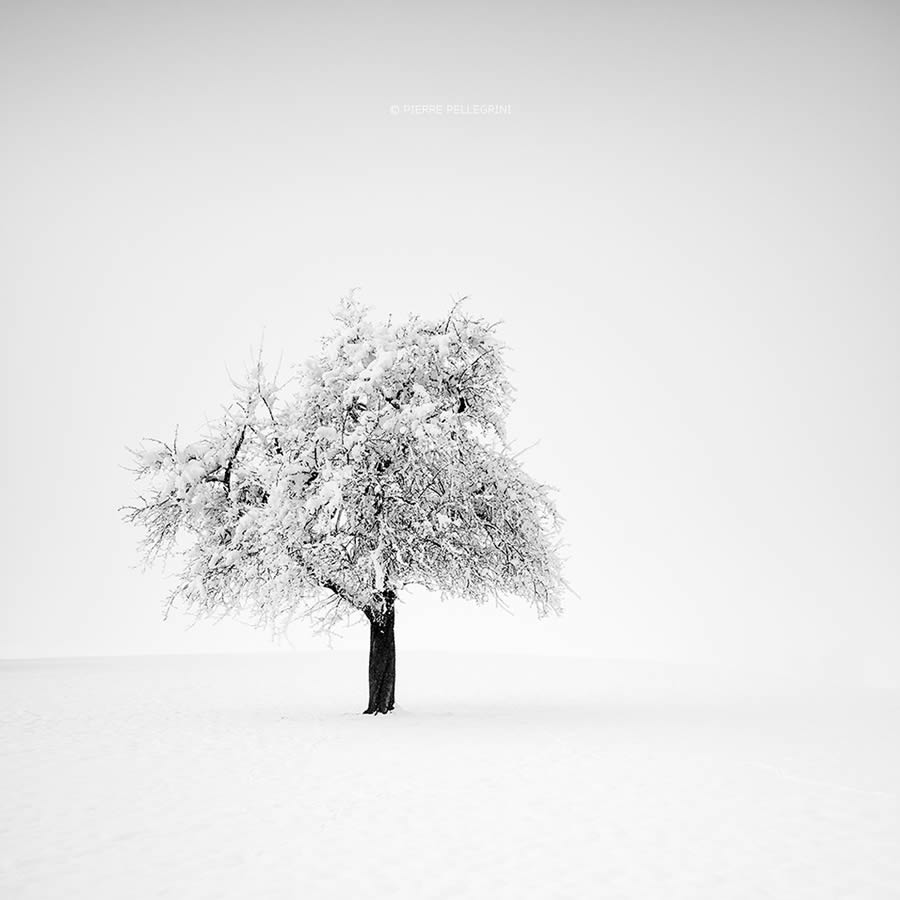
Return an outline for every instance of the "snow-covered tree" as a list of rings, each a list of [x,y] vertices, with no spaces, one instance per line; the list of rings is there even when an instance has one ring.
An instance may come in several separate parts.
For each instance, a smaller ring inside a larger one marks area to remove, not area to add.
[[[394,622],[397,593],[410,584],[481,603],[517,596],[529,601],[540,616],[560,611],[564,585],[557,548],[559,519],[547,487],[527,476],[507,445],[504,424],[512,394],[494,325],[465,315],[458,306],[438,322],[411,317],[401,324],[374,321],[352,297],[337,310],[337,329],[323,341],[321,351],[282,386],[269,378],[258,361],[219,420],[195,443],[145,441],[133,454],[142,492],[137,504],[125,508],[126,519],[144,528],[142,550],[147,560],[176,555],[180,565],[166,611],[176,604],[200,616],[242,615],[277,632],[302,616],[324,631],[361,613],[370,622],[369,713],[388,712],[394,707],[395,663]]]

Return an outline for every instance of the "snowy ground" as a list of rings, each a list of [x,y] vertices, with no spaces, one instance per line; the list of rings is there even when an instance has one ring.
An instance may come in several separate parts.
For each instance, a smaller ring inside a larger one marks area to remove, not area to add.
[[[468,657],[400,652],[398,693],[401,709],[391,718],[362,717],[366,659],[343,652],[0,663],[0,895],[4,898],[370,898],[785,898],[900,898],[900,699],[893,693],[809,695],[766,689],[754,680],[698,668],[519,657]]]

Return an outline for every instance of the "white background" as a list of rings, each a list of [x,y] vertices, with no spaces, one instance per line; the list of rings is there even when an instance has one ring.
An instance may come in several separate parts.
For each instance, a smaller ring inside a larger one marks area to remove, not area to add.
[[[262,339],[268,359],[288,365],[312,352],[338,298],[354,286],[382,314],[438,314],[465,293],[471,312],[501,319],[519,397],[509,428],[535,474],[559,487],[573,589],[566,618],[550,622],[411,595],[397,618],[400,648],[485,649],[676,660],[739,661],[847,680],[896,681],[895,641],[898,630],[898,225],[900,78],[897,7],[846,3],[764,10],[749,5],[547,7],[491,6],[255,5],[7,6],[0,16],[0,240],[0,295],[4,303],[0,657],[270,649],[268,636],[231,622],[185,629],[186,619],[159,621],[165,579],[134,569],[136,537],[116,511],[133,496],[125,448],[146,436],[194,435],[230,395],[226,367],[237,374]],[[391,104],[510,104],[508,116],[391,115]],[[300,622],[291,633],[297,646],[320,646]],[[361,626],[342,645],[364,646]]]

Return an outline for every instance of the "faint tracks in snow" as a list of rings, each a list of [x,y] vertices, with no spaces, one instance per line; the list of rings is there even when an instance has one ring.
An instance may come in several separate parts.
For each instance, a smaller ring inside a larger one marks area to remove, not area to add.
[[[893,800],[899,798],[896,793],[891,792],[858,788],[851,786],[797,776],[777,766],[755,761],[745,761],[744,765],[769,772],[784,780],[819,787],[845,792],[871,796],[876,796]]]

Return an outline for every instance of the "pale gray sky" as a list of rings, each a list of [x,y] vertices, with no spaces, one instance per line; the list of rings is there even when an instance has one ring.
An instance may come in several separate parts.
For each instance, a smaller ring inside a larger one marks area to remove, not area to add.
[[[132,493],[124,447],[147,435],[193,434],[230,394],[225,366],[238,371],[264,333],[267,356],[300,361],[313,350],[337,299],[353,286],[382,313],[437,312],[465,293],[472,311],[503,319],[519,396],[510,427],[536,475],[559,486],[569,545],[569,577],[579,596],[557,623],[413,597],[397,616],[400,647],[468,647],[689,660],[745,659],[778,666],[797,661],[877,671],[894,665],[900,620],[898,440],[900,15],[895,4],[849,2],[826,4],[443,4],[26,4],[0,12],[1,295],[4,299],[3,591],[0,657],[268,648],[266,635],[229,623],[184,631],[185,620],[159,621],[164,578],[134,570],[136,534],[119,522],[117,509]],[[412,115],[407,104],[508,104],[502,115]],[[293,631],[298,646],[316,646],[301,622]],[[344,644],[365,646],[362,626]]]

